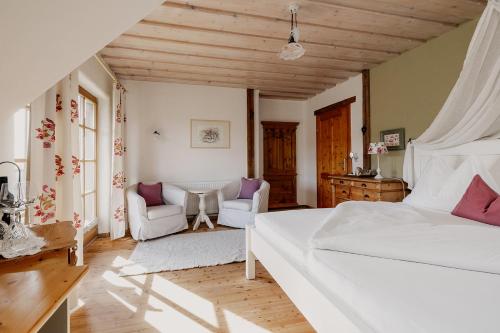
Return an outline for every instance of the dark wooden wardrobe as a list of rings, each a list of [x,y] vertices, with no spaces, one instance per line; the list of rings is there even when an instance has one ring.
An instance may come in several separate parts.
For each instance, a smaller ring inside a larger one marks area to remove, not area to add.
[[[293,207],[298,206],[297,201],[297,190],[296,149],[296,132],[299,122],[284,122],[262,121],[263,131],[263,158],[264,166],[263,175],[264,179],[270,183],[270,190],[269,207],[274,208]]]

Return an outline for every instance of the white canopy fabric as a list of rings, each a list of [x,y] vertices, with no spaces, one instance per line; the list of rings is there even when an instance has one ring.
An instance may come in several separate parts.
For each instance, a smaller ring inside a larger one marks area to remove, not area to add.
[[[429,128],[419,137],[411,142],[406,151],[403,172],[403,178],[412,189],[414,185],[414,178],[413,151],[414,147],[427,150],[435,150],[453,147],[484,138],[500,138],[500,0],[489,0],[487,5],[479,21],[469,47],[460,76],[441,110]]]

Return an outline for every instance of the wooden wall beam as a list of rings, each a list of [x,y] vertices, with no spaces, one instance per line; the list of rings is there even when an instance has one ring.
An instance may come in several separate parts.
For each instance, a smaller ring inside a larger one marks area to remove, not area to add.
[[[255,150],[254,143],[255,145],[254,137],[255,139],[254,130],[254,89],[247,89],[247,178],[255,178]]]
[[[370,74],[369,70],[364,70],[362,73],[362,80],[363,102],[363,115],[362,119],[363,123],[362,131],[363,135],[363,169],[371,169],[371,157],[368,153],[368,148],[371,138],[371,128],[370,89]]]

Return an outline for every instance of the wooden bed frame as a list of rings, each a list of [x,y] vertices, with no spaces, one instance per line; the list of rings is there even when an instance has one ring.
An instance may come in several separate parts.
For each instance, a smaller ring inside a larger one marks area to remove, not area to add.
[[[254,225],[246,226],[246,279],[255,279],[255,261],[258,259],[314,328],[317,332],[331,332],[354,333],[367,332],[373,331],[353,314],[349,314],[340,304],[335,304],[321,287],[310,275],[298,268],[288,260],[268,241],[257,230]],[[468,156],[473,155],[478,157],[495,171],[495,179],[500,180],[500,158],[500,140],[485,140],[474,142],[453,148],[434,151],[415,150],[414,163],[417,178],[419,177],[425,163],[432,156],[440,156],[449,157],[451,161],[463,160]]]

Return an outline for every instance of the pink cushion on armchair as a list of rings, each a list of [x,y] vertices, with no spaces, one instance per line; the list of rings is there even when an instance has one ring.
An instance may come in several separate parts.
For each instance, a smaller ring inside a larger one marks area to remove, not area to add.
[[[147,207],[157,206],[164,205],[162,194],[162,184],[160,183],[148,185],[142,183],[138,183],[137,193],[144,198]]]
[[[240,191],[238,197],[238,199],[252,199],[255,192],[258,191],[261,185],[261,180],[257,179],[250,179],[243,177],[241,179],[241,186]]]
[[[464,195],[452,212],[453,215],[493,225],[500,226],[500,195],[493,190],[488,185],[479,175],[475,175]]]

